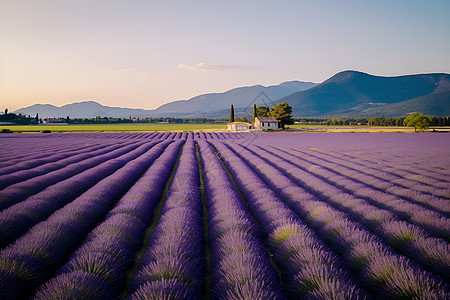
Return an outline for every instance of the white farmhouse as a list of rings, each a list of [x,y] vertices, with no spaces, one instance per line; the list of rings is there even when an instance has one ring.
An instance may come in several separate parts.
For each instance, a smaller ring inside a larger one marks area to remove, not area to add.
[[[257,117],[255,118],[254,129],[265,130],[280,130],[283,128],[280,128],[279,123],[279,122],[276,118],[272,117]]]
[[[227,129],[231,131],[247,131],[251,128],[251,124],[246,122],[229,122],[231,123],[227,123]]]

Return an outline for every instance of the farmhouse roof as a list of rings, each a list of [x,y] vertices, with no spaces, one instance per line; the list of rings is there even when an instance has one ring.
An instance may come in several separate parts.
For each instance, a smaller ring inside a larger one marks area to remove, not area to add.
[[[278,120],[276,118],[272,117],[257,117],[257,118],[260,122],[269,123],[278,123]]]

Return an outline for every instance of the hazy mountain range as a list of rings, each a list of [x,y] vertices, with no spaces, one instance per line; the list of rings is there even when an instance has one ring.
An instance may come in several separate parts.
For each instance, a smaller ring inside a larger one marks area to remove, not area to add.
[[[93,118],[97,116],[108,117],[199,117],[222,117],[224,113],[229,116],[229,110],[232,103],[237,109],[247,107],[252,108],[254,102],[258,105],[276,105],[273,101],[296,92],[306,90],[317,85],[318,83],[294,81],[289,81],[277,85],[265,87],[260,85],[245,87],[240,87],[221,93],[213,93],[205,94],[186,100],[181,100],[168,103],[161,106],[154,110],[134,109],[104,106],[94,101],[86,101],[69,104],[59,107],[48,104],[37,104],[27,107],[19,109],[15,112],[35,116],[38,112],[40,117],[64,117],[69,116],[72,118]]]
[[[37,112],[41,118],[50,117],[91,118],[96,116],[111,117],[191,117],[228,118],[231,104],[235,107],[236,116],[251,116],[253,104],[269,106],[286,101],[293,107],[293,116],[300,117],[362,116],[366,117],[377,116],[399,116],[414,112],[421,112],[428,115],[441,116],[450,116],[450,74],[439,73],[410,75],[390,77],[375,76],[355,71],[344,71],[337,74],[320,84],[309,82],[291,81],[272,86],[265,87],[261,85],[237,88],[221,93],[213,93],[197,96],[188,100],[181,100],[168,103],[161,106],[154,110],[134,109],[104,106],[94,101],[79,102],[58,107],[48,104],[36,104],[29,107],[19,109],[15,112],[35,116]]]

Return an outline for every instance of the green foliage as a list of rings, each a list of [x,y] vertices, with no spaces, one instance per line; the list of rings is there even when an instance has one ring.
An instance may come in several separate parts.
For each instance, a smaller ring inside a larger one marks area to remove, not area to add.
[[[9,122],[17,124],[31,124],[34,122],[34,118],[29,117],[31,116],[26,116],[19,113],[19,114],[12,113],[8,113],[8,109],[5,109],[5,113],[3,114],[0,113],[0,122]]]
[[[414,127],[416,132],[417,132],[417,130],[421,131],[428,128],[430,125],[432,120],[431,117],[423,115],[423,113],[417,114],[418,113],[413,113],[406,117],[404,121],[404,126],[413,127]]]
[[[332,118],[328,123],[327,121],[327,125],[343,125],[345,124],[343,120],[340,118],[334,117],[336,118]]]
[[[236,118],[235,121],[238,122],[248,122],[248,119],[245,117],[239,117],[241,118]]]
[[[231,122],[235,122],[234,113],[234,107],[235,106],[231,105],[230,113],[230,117],[229,121]]]
[[[291,115],[292,111],[292,107],[286,102],[285,102],[278,104],[272,108],[270,112],[270,116],[274,117],[279,121],[283,128],[285,125],[289,125],[294,123],[293,119]]]
[[[402,126],[404,118],[400,117],[393,119],[395,118],[386,118],[376,117],[374,118],[370,118],[368,121],[368,125],[373,126]]]
[[[299,233],[299,229],[297,225],[285,225],[277,228],[272,234],[273,244],[278,245],[284,241],[285,240]]]
[[[256,107],[256,117],[268,117],[270,112],[269,108],[264,106],[258,106],[260,107]]]

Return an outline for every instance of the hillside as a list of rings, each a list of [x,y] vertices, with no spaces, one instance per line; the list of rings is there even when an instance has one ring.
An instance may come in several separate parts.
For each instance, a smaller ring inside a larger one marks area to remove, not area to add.
[[[240,112],[247,107],[252,107],[254,102],[258,105],[271,105],[272,101],[299,91],[305,90],[315,86],[317,83],[294,81],[290,81],[277,85],[265,87],[261,85],[257,85],[248,87],[240,87],[221,93],[204,94],[187,100],[174,101],[163,105],[154,110],[134,109],[104,106],[94,101],[86,101],[73,103],[59,107],[48,104],[37,104],[16,110],[15,112],[34,116],[38,113],[41,118],[52,117],[89,118],[93,118],[97,116],[108,117],[207,117],[215,118],[220,117],[227,117],[231,104],[234,104]]]
[[[273,102],[283,97],[299,91],[304,91],[317,85],[316,83],[295,81],[290,81],[277,85],[265,87],[261,85],[257,85],[253,86],[236,88],[222,93],[213,93],[200,95],[190,99],[171,102],[158,107],[154,112],[160,115],[186,113],[187,114],[210,113],[215,111],[228,110],[232,104],[238,108],[252,107],[255,102],[258,105],[272,105]]]
[[[320,117],[353,116],[369,117],[376,116],[400,116],[413,112],[421,112],[425,114],[437,116],[450,116],[450,74],[441,73],[409,75],[390,77],[376,76],[356,71],[344,71],[337,74],[320,84],[308,82],[292,81],[266,87],[259,85],[237,88],[221,93],[213,93],[200,95],[187,100],[176,101],[165,104],[154,110],[134,109],[104,106],[94,101],[79,102],[58,107],[48,104],[44,105],[38,104],[18,110],[15,112],[35,116],[37,112],[41,118],[52,117],[93,118],[97,116],[108,117],[187,117],[228,118],[230,105],[234,104],[237,117],[244,116],[251,117],[253,104],[271,106],[286,101],[292,106],[294,117]]]
[[[16,113],[21,113],[27,115],[35,116],[37,112],[41,118],[54,117],[64,117],[68,116],[71,118],[95,118],[96,116],[107,117],[130,117],[128,116],[139,117],[145,116],[151,114],[152,110],[134,109],[104,106],[94,101],[84,101],[65,105],[60,107],[47,104],[37,104],[16,110]]]
[[[450,81],[450,74],[425,74],[390,77],[375,76],[355,71],[345,71],[337,74],[322,83],[308,90],[292,94],[277,101],[282,102],[287,101],[293,108],[293,116],[329,116],[352,115],[363,115],[372,116],[382,112],[387,115],[400,115],[420,108],[419,112],[426,112],[430,101],[434,103],[434,107],[431,111],[438,111],[449,116],[450,112],[444,105],[449,99]],[[398,106],[388,106],[394,104],[413,99],[417,100]],[[414,104],[415,109],[411,108],[403,110],[398,107]],[[436,94],[442,94],[433,101],[430,97]]]
[[[450,111],[450,90],[443,92],[437,93],[433,93],[429,95],[419,97],[397,103],[382,106],[378,107],[370,108],[360,113],[359,115],[365,115],[372,116],[376,115],[380,116],[389,117],[404,115],[414,112],[420,112],[426,115],[439,116],[448,116]]]

